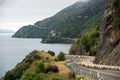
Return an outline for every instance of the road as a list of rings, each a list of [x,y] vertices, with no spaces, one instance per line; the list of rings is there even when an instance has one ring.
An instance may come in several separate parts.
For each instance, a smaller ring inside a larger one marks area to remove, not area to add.
[[[120,80],[120,71],[107,70],[93,69],[88,68],[76,65],[74,61],[75,60],[67,62],[66,61],[65,65],[75,72],[75,73],[89,77],[94,78],[96,80]]]

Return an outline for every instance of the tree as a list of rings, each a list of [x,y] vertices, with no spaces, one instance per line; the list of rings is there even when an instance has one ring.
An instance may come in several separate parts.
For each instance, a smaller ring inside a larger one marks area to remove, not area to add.
[[[60,61],[64,61],[65,59],[65,54],[62,52],[61,51],[57,57],[58,60]]]
[[[49,50],[48,53],[52,56],[56,55],[55,54],[55,52]]]

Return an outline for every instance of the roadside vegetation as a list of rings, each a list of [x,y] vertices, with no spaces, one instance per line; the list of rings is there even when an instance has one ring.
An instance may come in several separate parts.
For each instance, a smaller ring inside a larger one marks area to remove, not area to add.
[[[70,50],[70,54],[72,54],[79,53],[76,55],[86,55],[86,52],[87,54],[89,51],[89,54],[88,54],[87,55],[94,56],[96,55],[96,52],[94,51],[95,45],[96,42],[98,37],[99,37],[99,31],[100,25],[98,25],[92,28],[88,31],[83,34],[81,38],[76,41],[72,46]]]
[[[11,70],[6,73],[4,79],[2,80],[79,80],[76,78],[76,74],[71,72],[69,68],[67,68],[64,64],[65,57],[65,53],[64,52],[60,52],[58,56],[53,56],[55,55],[53,51],[48,51],[49,53],[35,50],[33,51],[28,55],[26,57],[21,63],[17,64],[15,68]]]

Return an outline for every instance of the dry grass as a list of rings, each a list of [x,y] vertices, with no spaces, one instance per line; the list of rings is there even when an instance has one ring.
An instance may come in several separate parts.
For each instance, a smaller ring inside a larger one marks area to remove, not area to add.
[[[54,63],[58,68],[59,70],[59,74],[62,76],[64,76],[70,72],[70,69],[65,66],[64,63],[65,62],[60,61],[62,62],[54,62]]]
[[[48,57],[51,61],[52,59],[52,63],[50,60],[50,62],[46,62],[45,65],[48,65],[49,63],[57,66],[59,70],[59,73],[58,74],[62,76],[63,78],[64,76],[64,79],[68,80],[68,75],[71,71],[69,68],[64,65],[65,61],[61,61],[55,62],[54,59],[57,58],[52,56],[46,52],[39,52],[38,54],[44,58]],[[85,80],[93,80],[91,79],[86,77]],[[32,64],[35,65],[39,62],[37,61]],[[77,75],[77,79],[79,77],[85,77],[83,76]],[[69,59],[65,60],[68,61],[69,61]]]
[[[40,56],[44,57],[48,57],[51,58],[52,56],[46,52],[40,52],[40,54],[39,52]]]

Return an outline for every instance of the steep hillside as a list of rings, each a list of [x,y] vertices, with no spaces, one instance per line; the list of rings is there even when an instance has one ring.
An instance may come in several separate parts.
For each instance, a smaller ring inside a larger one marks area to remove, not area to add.
[[[95,51],[96,47],[95,49],[96,45],[95,46],[96,42],[96,41],[99,36],[99,32],[100,24],[96,25],[95,27],[88,31],[83,34],[82,37],[75,42],[70,49],[69,54],[76,55],[86,55],[95,56],[96,54],[96,49]]]
[[[98,26],[99,27],[94,28],[87,32],[83,34],[81,38],[74,44],[73,45],[70,50],[70,53],[69,54],[81,55],[85,55],[96,56],[96,58],[94,62],[97,64],[113,65],[120,66],[120,0],[109,0],[111,1],[107,4],[105,12],[103,16],[102,26],[100,23]]]
[[[33,50],[35,51],[33,51],[25,57],[23,61],[19,63],[11,70],[7,72],[2,80],[68,80],[69,77],[68,76],[70,72],[70,69],[69,69],[65,66],[63,61],[54,61],[57,59],[54,55],[54,57],[49,54],[49,53],[41,51]],[[72,80],[72,78],[70,79]]]
[[[25,26],[19,29],[15,34],[14,36],[13,34],[13,37],[24,38],[42,38],[40,37],[44,38],[45,34],[46,36],[48,31],[47,29],[41,29],[38,27],[36,27],[32,25],[27,25],[29,26]]]
[[[39,27],[39,29],[38,29],[39,31],[37,31],[35,33],[37,33],[38,32],[38,34],[40,34],[39,37],[43,38],[43,34],[44,34],[44,37],[48,37],[49,33],[52,31],[57,32],[58,33],[59,32],[59,33],[62,37],[77,38],[77,37],[80,37],[82,33],[88,30],[88,29],[100,22],[101,19],[101,16],[102,16],[104,10],[105,5],[108,2],[108,0],[98,0],[96,1],[96,0],[90,0],[89,2],[80,2],[79,1],[74,4],[62,10],[63,10],[57,13],[56,15],[53,16],[53,17],[48,18],[42,21],[39,21],[34,24],[32,29],[31,29],[29,27],[26,26],[19,30],[18,30],[18,32],[13,35],[13,37],[19,37],[20,38],[20,37],[25,37],[28,38],[28,35],[29,37],[38,37],[34,34],[34,31],[32,31],[33,30],[33,28]],[[26,32],[25,35],[27,34],[27,36],[24,36],[24,34],[21,34],[21,33]],[[26,32],[26,28],[28,28],[29,31]],[[32,34],[33,36],[31,36]],[[103,5],[101,6],[101,5]],[[39,32],[41,32],[39,33]],[[32,33],[33,32],[33,33]]]
[[[119,65],[120,67],[120,0],[111,0],[108,4],[106,8],[106,10],[104,14],[103,21],[103,23],[100,29],[100,36],[98,41],[97,42],[97,54],[95,62],[97,63],[111,65]]]

